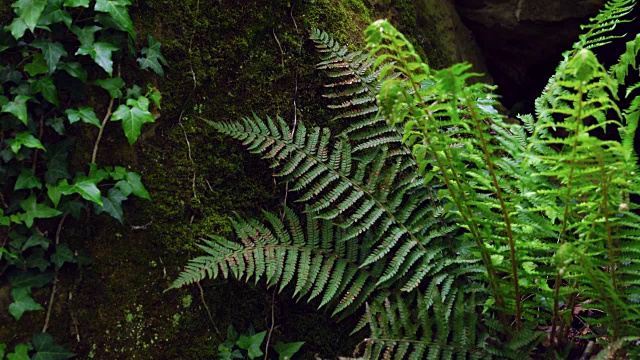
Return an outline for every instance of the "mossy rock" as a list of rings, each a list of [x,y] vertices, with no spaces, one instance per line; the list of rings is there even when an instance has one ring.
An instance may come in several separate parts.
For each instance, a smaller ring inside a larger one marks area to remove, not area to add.
[[[233,121],[255,113],[259,116],[279,116],[291,123],[295,119],[310,125],[341,125],[331,123],[332,113],[326,109],[322,85],[327,78],[314,68],[320,57],[307,37],[311,26],[326,30],[337,40],[354,48],[363,44],[363,30],[375,19],[388,13],[399,14],[400,28],[411,31],[417,28],[413,4],[407,1],[325,0],[261,1],[142,0],[132,7],[132,17],[137,28],[139,47],[145,46],[149,34],[162,43],[162,50],[170,65],[163,78],[155,79],[150,73],[131,68],[121,69],[128,84],[150,82],[163,93],[161,113],[156,125],[146,125],[138,145],[128,148],[117,125],[107,129],[99,157],[101,163],[126,163],[140,173],[153,201],[128,200],[124,225],[101,215],[82,225],[66,226],[62,234],[73,249],[85,249],[95,261],[92,268],[79,272],[72,268],[63,273],[50,330],[59,341],[82,358],[106,359],[215,358],[219,337],[211,324],[197,287],[164,292],[188,259],[198,254],[197,240],[207,234],[232,235],[229,220],[234,215],[259,217],[261,210],[279,211],[285,198],[284,187],[274,179],[267,163],[247,153],[240,145],[217,134],[204,120]],[[204,295],[218,328],[223,331],[230,322],[240,329],[251,323],[260,331],[268,328],[272,305],[277,316],[273,342],[307,341],[302,358],[309,358],[315,353],[328,357],[350,353],[358,339],[346,337],[354,324],[346,322],[337,326],[320,313],[302,316],[316,309],[276,296],[262,286],[248,286],[233,282],[220,281],[203,283]],[[183,299],[192,298],[192,305],[185,308]],[[33,330],[37,331],[39,321],[34,317]],[[11,9],[0,4],[0,14]],[[432,64],[445,61],[429,57]],[[396,10],[389,10],[397,5],[407,6]]]

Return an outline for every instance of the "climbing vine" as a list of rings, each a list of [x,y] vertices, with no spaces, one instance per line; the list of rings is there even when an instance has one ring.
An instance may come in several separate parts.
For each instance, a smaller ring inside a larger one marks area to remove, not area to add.
[[[63,359],[74,356],[56,343],[47,331],[59,272],[64,267],[87,265],[92,261],[78,249],[73,249],[61,235],[63,226],[71,219],[79,220],[88,213],[105,213],[123,223],[122,203],[131,196],[151,199],[138,174],[128,170],[125,166],[99,163],[100,144],[105,132],[119,122],[129,145],[133,146],[139,137],[144,124],[154,122],[161,103],[161,93],[149,84],[144,91],[138,84],[128,87],[120,72],[123,67],[150,70],[161,76],[167,63],[160,51],[160,43],[148,36],[148,46],[136,52],[137,38],[128,10],[130,0],[18,0],[11,5],[16,16],[8,26],[0,26],[0,246],[0,283],[10,283],[12,303],[8,307],[9,314],[18,322],[26,312],[43,311],[43,328],[27,343],[15,344],[12,351],[0,343],[0,359],[51,359]],[[50,297],[46,305],[32,298],[32,289],[50,287]],[[76,150],[80,139],[93,145],[89,157]]]

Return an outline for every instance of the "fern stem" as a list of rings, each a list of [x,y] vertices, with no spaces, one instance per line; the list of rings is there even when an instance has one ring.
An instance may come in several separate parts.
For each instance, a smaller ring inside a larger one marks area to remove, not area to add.
[[[511,221],[509,217],[509,213],[496,174],[493,161],[489,153],[487,141],[484,136],[484,132],[480,126],[480,120],[474,106],[465,92],[463,92],[469,111],[474,122],[477,133],[482,145],[482,149],[495,189],[495,193],[500,203],[501,210],[506,228],[507,235],[509,243],[511,263],[511,268],[513,280],[515,306],[516,310],[516,317],[515,319],[517,332],[521,329],[521,304],[518,274],[518,266],[516,256],[514,235],[513,235]]]
[[[603,215],[605,219],[606,232],[607,236],[607,241],[609,249],[609,273],[614,292],[617,292],[618,287],[617,287],[616,264],[615,260],[617,257],[613,241],[611,225],[609,220],[608,201],[608,194],[609,180],[605,172],[604,167],[605,165],[602,158],[600,149],[596,149],[595,154],[598,161],[600,169],[603,201],[602,205],[603,209]],[[613,341],[617,341],[619,330],[619,323],[617,313],[615,310],[612,314],[613,322]]]
[[[466,197],[466,193],[463,189],[462,182],[455,172],[452,170],[453,179],[448,177],[445,165],[430,141],[427,145],[434,157],[441,171],[445,185],[455,204],[459,210],[464,222],[468,225],[474,239],[480,250],[482,259],[485,264],[489,278],[489,282],[494,294],[497,303],[500,307],[504,307],[504,302],[499,292],[496,281],[497,277],[493,268],[491,258],[485,246],[483,237],[475,222],[470,220],[474,215],[464,205],[470,203]],[[435,125],[436,120],[422,97],[420,96],[419,87],[414,81],[410,81],[412,87],[417,98],[419,108],[427,109],[426,114],[427,119],[423,123],[423,132],[426,134],[432,134],[438,137],[438,141],[445,143],[440,132]],[[413,78],[407,62],[403,57],[399,57],[391,56],[403,66],[401,67],[395,67],[401,72],[406,75],[409,79]],[[447,163],[452,165],[453,161],[450,152],[445,148],[443,151]],[[420,56],[414,53],[413,55],[418,63],[421,63]],[[452,186],[452,180],[455,182],[459,191],[456,191]],[[419,118],[423,115],[418,113],[416,117]],[[462,196],[462,202],[456,195]],[[465,209],[469,214],[464,213]]]
[[[567,227],[569,212],[571,192],[573,183],[575,166],[576,166],[576,157],[578,145],[578,135],[580,130],[580,126],[582,122],[582,110],[584,93],[582,84],[578,87],[577,105],[577,109],[574,121],[575,121],[575,127],[573,135],[573,142],[569,164],[570,166],[566,189],[567,189],[565,199],[562,199],[564,203],[563,217],[561,230],[558,237],[558,241],[563,245],[565,242],[565,234]],[[555,337],[556,327],[561,326],[555,322],[559,322],[563,320],[559,317],[559,304],[561,275],[559,269],[556,273],[556,282],[554,285],[554,310],[552,316],[551,342]],[[564,145],[562,146],[561,153],[564,149]]]

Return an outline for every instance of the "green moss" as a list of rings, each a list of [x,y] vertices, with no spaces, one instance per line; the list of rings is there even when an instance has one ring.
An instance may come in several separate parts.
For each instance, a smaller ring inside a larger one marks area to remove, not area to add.
[[[443,68],[451,65],[458,61],[455,57],[455,49],[456,43],[453,37],[452,29],[448,29],[450,12],[448,8],[451,4],[437,0],[379,0],[374,2],[376,17],[389,19],[408,39],[415,46],[418,53],[429,65],[435,68]]]
[[[139,32],[140,46],[145,46],[146,35],[151,34],[162,43],[162,51],[170,63],[165,77],[154,83],[163,93],[163,109],[157,125],[144,127],[140,142],[132,149],[118,146],[121,136],[117,127],[108,129],[101,152],[105,160],[126,159],[141,175],[153,201],[135,200],[126,205],[124,226],[110,219],[99,219],[91,224],[92,235],[76,246],[86,248],[96,261],[91,271],[85,275],[71,304],[85,340],[73,350],[97,358],[199,358],[216,356],[216,335],[200,300],[198,289],[191,288],[163,293],[188,259],[198,254],[197,240],[207,234],[232,235],[229,219],[236,212],[242,216],[259,216],[262,209],[278,211],[284,198],[283,187],[275,184],[269,164],[250,154],[239,144],[216,133],[201,118],[219,121],[236,120],[254,111],[260,116],[282,116],[288,123],[293,121],[294,97],[297,105],[297,119],[308,124],[326,124],[331,116],[321,98],[323,80],[313,65],[320,59],[307,38],[310,26],[326,29],[345,43],[356,44],[362,41],[362,32],[372,19],[367,3],[357,0],[298,2],[293,9],[286,2],[254,1],[238,6],[236,2],[215,1],[211,4],[196,0],[183,1],[149,0],[137,3],[132,15]],[[268,297],[261,286],[250,288],[235,282],[205,282],[205,295],[217,324],[223,331],[230,322],[244,329],[250,321],[263,330],[270,310]],[[309,327],[300,323],[306,321],[303,316],[286,325],[292,329],[308,328],[308,332],[277,333],[277,339],[286,342],[329,338],[334,330]],[[309,348],[327,354],[350,353],[351,343],[331,342]],[[146,83],[149,74],[123,68],[123,74],[129,83]],[[302,313],[311,311],[306,307],[281,299],[276,305]],[[193,303],[187,308],[182,300],[190,295]],[[146,225],[143,230],[132,230],[130,225]],[[231,311],[229,299],[238,299]],[[337,344],[347,345],[336,351]],[[352,328],[347,323],[345,333]]]
[[[308,123],[325,123],[329,117],[320,99],[321,81],[314,66],[318,58],[306,37],[311,26],[325,28],[344,42],[362,42],[362,30],[372,21],[370,11],[364,2],[357,0],[305,2],[292,8],[286,3],[266,1],[251,2],[241,8],[222,1],[214,6],[199,6],[198,0],[190,0],[180,3],[162,0],[149,0],[139,6],[140,23],[163,24],[159,28],[143,29],[162,41],[162,49],[171,64],[167,77],[159,85],[164,94],[165,105],[155,138],[144,144],[143,176],[155,201],[142,209],[153,220],[157,239],[171,253],[183,258],[185,251],[194,250],[194,240],[207,233],[228,235],[230,230],[227,219],[234,211],[249,215],[257,215],[260,208],[276,209],[283,195],[280,187],[275,187],[266,163],[249,155],[236,144],[217,135],[199,117],[215,120],[236,120],[255,112],[260,116],[281,116],[292,122],[294,95],[296,100],[299,119]],[[183,19],[192,19],[191,23],[184,23]],[[194,92],[193,75],[197,86]]]
[[[284,198],[283,186],[276,186],[267,162],[249,154],[236,142],[218,135],[202,119],[232,121],[255,112],[260,116],[280,116],[293,123],[295,98],[297,120],[308,124],[327,125],[331,116],[321,95],[324,78],[314,67],[319,58],[307,36],[311,26],[325,30],[342,43],[360,47],[363,42],[363,32],[372,20],[385,14],[389,6],[403,6],[394,16],[401,16],[409,30],[419,26],[410,1],[310,0],[293,2],[261,0],[243,2],[187,0],[148,0],[136,2],[132,15],[138,30],[139,46],[145,46],[146,35],[151,34],[162,43],[162,50],[170,65],[164,78],[153,81],[163,94],[162,113],[157,125],[144,127],[140,142],[132,150],[124,141],[118,126],[109,127],[101,146],[101,162],[130,163],[133,170],[139,171],[153,201],[135,200],[127,202],[124,225],[103,217],[96,218],[84,229],[67,228],[64,235],[74,249],[85,248],[95,261],[91,271],[69,277],[66,287],[58,294],[74,293],[73,301],[59,301],[72,311],[74,320],[56,322],[52,331],[75,353],[97,359],[116,358],[207,358],[216,355],[216,335],[201,302],[198,290],[193,288],[163,293],[188,259],[198,254],[197,239],[207,234],[232,236],[229,218],[236,212],[242,216],[260,216],[260,210],[278,211]],[[336,326],[322,314],[307,315],[311,308],[294,303],[283,296],[275,301],[280,327],[276,331],[273,341],[307,341],[305,358],[317,352],[330,357],[351,352],[353,344],[345,339],[353,324],[346,323]],[[231,323],[244,330],[251,321],[260,331],[268,327],[264,321],[271,313],[271,296],[262,286],[252,287],[234,282],[203,282],[206,298],[218,327],[223,330]],[[128,83],[146,84],[150,73],[122,68]],[[77,325],[83,341],[79,344],[67,330]],[[91,148],[91,136],[83,136],[82,148]],[[191,295],[192,305],[185,308],[183,299]],[[0,3],[0,14],[4,14],[7,4]],[[132,225],[143,226],[143,230],[133,230]],[[88,156],[89,152],[78,154],[78,159]]]

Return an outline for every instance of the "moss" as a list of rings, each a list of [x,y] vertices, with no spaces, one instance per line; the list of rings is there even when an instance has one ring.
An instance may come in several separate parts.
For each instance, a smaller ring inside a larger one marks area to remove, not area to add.
[[[447,17],[451,16],[452,9],[447,9],[453,5],[437,0],[379,0],[374,2],[375,11],[378,17],[387,18],[414,44],[418,53],[431,67],[442,68],[450,66],[459,61],[455,56],[457,52],[452,30],[446,27],[449,22]]]
[[[145,46],[146,35],[151,34],[162,43],[162,50],[170,64],[165,77],[154,83],[163,93],[163,109],[157,125],[144,127],[140,142],[133,149],[120,145],[122,138],[118,127],[111,127],[104,138],[101,153],[102,162],[126,160],[140,173],[153,201],[130,200],[125,210],[125,225],[101,217],[93,220],[84,239],[75,243],[73,248],[86,248],[95,261],[91,270],[83,275],[74,290],[75,298],[66,305],[73,310],[83,340],[79,345],[72,336],[61,331],[60,340],[83,357],[104,358],[199,358],[216,356],[217,339],[196,288],[163,293],[187,260],[197,254],[197,239],[207,234],[232,235],[228,218],[236,212],[243,216],[259,216],[262,209],[278,211],[284,196],[283,187],[275,184],[268,163],[248,153],[237,143],[215,133],[202,119],[235,120],[254,111],[260,116],[280,116],[292,122],[294,97],[297,104],[297,119],[312,124],[326,124],[330,116],[320,98],[322,79],[314,67],[319,58],[306,38],[310,26],[325,28],[345,43],[360,43],[362,31],[372,18],[367,3],[357,0],[297,2],[292,7],[285,2],[255,1],[238,6],[236,1],[215,1],[211,4],[196,0],[183,1],[148,0],[136,3],[132,16],[139,29],[139,46]],[[233,282],[218,281],[205,283],[205,295],[217,325],[224,330],[231,322],[242,328],[252,321],[257,328],[265,329],[271,303],[262,286],[251,287]],[[302,324],[308,320],[299,315],[286,323],[288,329],[308,329],[304,332],[279,331],[273,339],[285,342],[330,338],[335,331],[329,323],[324,329]],[[325,354],[349,353],[353,346],[342,337],[307,348]],[[150,74],[122,69],[126,82],[144,84]],[[312,310],[279,298],[274,306],[301,314]],[[181,298],[191,295],[193,304],[186,309]],[[342,327],[344,335],[352,328],[349,323]],[[63,329],[74,326],[65,321]],[[238,300],[231,307],[228,299]]]
[[[307,39],[309,27],[317,27],[325,30],[342,43],[358,46],[363,42],[362,32],[373,19],[388,14],[401,19],[405,30],[415,30],[420,26],[412,1],[321,0],[287,1],[258,0],[254,1],[148,0],[137,2],[132,13],[141,47],[145,45],[146,35],[151,34],[162,43],[162,50],[170,65],[164,78],[153,81],[163,94],[162,114],[156,126],[145,126],[139,143],[132,149],[125,145],[118,127],[109,128],[101,146],[101,163],[129,162],[133,170],[139,171],[153,201],[135,200],[127,202],[124,225],[103,217],[92,219],[89,225],[71,227],[63,233],[74,249],[85,248],[95,261],[90,271],[69,273],[59,294],[74,293],[73,300],[60,299],[59,319],[52,330],[67,347],[84,358],[203,358],[216,356],[216,335],[200,299],[200,294],[194,287],[163,293],[187,260],[197,254],[197,239],[207,234],[232,235],[228,218],[236,212],[243,216],[259,216],[262,209],[278,211],[284,196],[283,187],[276,185],[267,163],[249,154],[238,144],[215,133],[201,118],[219,121],[235,120],[255,112],[260,116],[282,116],[288,123],[293,121],[295,98],[297,119],[308,124],[328,124],[331,117],[321,96],[323,77],[313,66],[320,59]],[[231,323],[243,330],[252,322],[258,330],[267,329],[272,305],[282,326],[274,334],[274,341],[307,341],[304,358],[310,358],[316,352],[329,357],[350,353],[354,344],[346,335],[354,327],[349,323],[336,325],[307,307],[276,296],[258,286],[219,281],[205,283],[204,292],[217,326],[223,330]],[[130,67],[122,72],[128,83],[145,84],[150,75]],[[80,343],[66,329],[78,327]],[[185,308],[182,299],[187,295],[192,296],[192,305]]]

